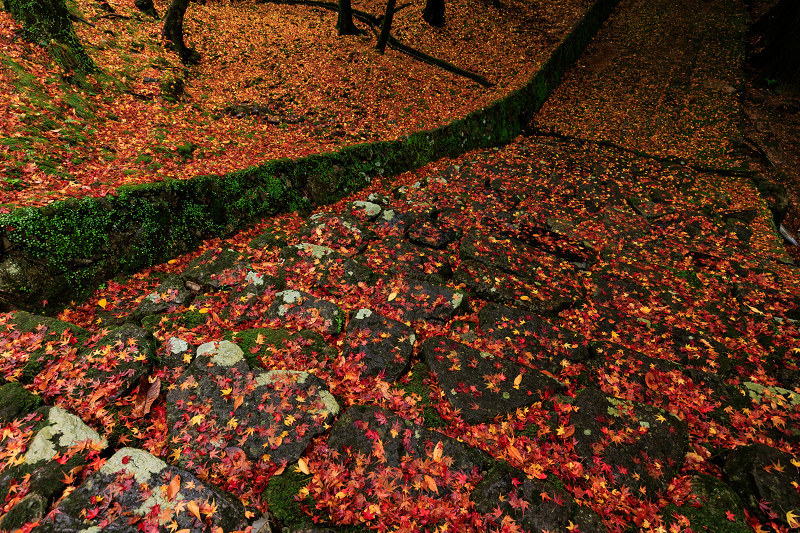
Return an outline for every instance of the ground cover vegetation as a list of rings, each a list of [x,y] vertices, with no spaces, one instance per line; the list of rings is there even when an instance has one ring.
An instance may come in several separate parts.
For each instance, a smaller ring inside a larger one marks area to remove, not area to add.
[[[61,198],[111,195],[119,185],[188,178],[202,174],[222,174],[277,158],[293,158],[374,140],[391,140],[417,130],[434,128],[495,101],[527,82],[588,6],[586,2],[506,2],[499,6],[481,2],[448,2],[445,26],[436,28],[422,20],[424,1],[405,6],[394,15],[391,33],[403,44],[485,78],[490,87],[389,49],[382,54],[375,50],[376,39],[366,23],[354,20],[361,35],[338,36],[335,11],[317,6],[253,2],[213,2],[191,5],[183,19],[184,40],[198,55],[199,61],[185,65],[162,35],[163,22],[144,13],[132,2],[67,1],[75,33],[98,71],[82,76],[80,85],[41,47],[22,38],[20,26],[7,12],[0,12],[2,71],[0,100],[3,186],[0,199],[5,212],[17,206],[39,206]],[[383,2],[352,3],[353,9],[374,19],[385,14]],[[155,12],[163,15],[168,4],[155,1]]]

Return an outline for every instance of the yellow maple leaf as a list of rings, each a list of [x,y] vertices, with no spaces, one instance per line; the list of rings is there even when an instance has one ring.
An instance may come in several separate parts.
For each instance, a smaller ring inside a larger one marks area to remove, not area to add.
[[[104,309],[107,307],[108,303],[106,299],[104,298],[99,300],[98,300],[97,304]]]
[[[786,513],[786,520],[787,522],[791,528],[796,528],[800,527],[800,522],[797,521],[798,515],[794,514],[794,510],[791,510]]]

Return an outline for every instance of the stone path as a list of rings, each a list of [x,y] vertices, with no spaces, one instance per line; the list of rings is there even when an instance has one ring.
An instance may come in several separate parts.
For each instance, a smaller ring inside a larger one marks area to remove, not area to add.
[[[61,315],[75,324],[20,312],[2,317],[0,373],[10,382],[0,387],[2,530],[37,522],[39,531],[274,531],[351,531],[371,528],[407,531],[687,531],[749,531],[744,512],[767,528],[795,527],[800,510],[799,337],[800,281],[796,267],[787,265],[765,203],[747,179],[706,173],[605,147],[531,137],[410,173],[317,212],[301,223],[289,217],[265,225],[259,235],[243,234],[123,284],[110,283],[106,293]],[[614,25],[639,20],[623,9]]]

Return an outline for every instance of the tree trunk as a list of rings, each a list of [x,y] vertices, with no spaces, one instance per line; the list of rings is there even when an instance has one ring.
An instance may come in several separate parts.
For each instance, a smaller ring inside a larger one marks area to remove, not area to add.
[[[56,63],[68,72],[84,74],[93,72],[97,70],[92,60],[87,54],[74,31],[69,12],[63,0],[4,0],[4,6],[11,14],[14,19],[22,26],[24,38],[32,42],[36,42],[47,48]]]
[[[389,37],[396,4],[396,0],[387,0],[386,12],[381,25],[381,31],[375,48],[382,54],[385,52],[385,48]]]
[[[800,93],[800,39],[797,32],[800,27],[800,2],[796,0],[780,0],[770,11],[755,23],[752,29],[753,33],[760,37],[761,48],[751,57],[751,64],[761,70],[763,79],[770,84],[774,84],[782,90],[795,94]]]
[[[425,6],[423,13],[423,19],[432,26],[437,27],[443,27],[445,23],[445,0],[427,0]]]
[[[336,26],[338,30],[338,35],[357,35],[362,32],[354,25],[352,8],[351,4],[351,0],[339,0],[338,5],[338,16]]]
[[[179,55],[183,63],[187,63],[193,58],[193,51],[186,46],[183,37],[183,24],[185,13],[189,4],[189,0],[171,0],[170,4],[164,18],[164,23],[162,31],[162,36],[171,42],[175,50]]]

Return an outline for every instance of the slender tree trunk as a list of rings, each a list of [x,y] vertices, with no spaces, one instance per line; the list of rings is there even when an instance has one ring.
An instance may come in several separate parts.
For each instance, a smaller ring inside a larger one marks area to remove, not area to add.
[[[339,6],[336,27],[338,30],[338,35],[357,35],[361,33],[354,24],[351,0],[339,0],[338,5]]]
[[[380,34],[375,48],[382,54],[385,52],[385,48],[389,37],[396,4],[396,0],[387,0],[386,12],[382,22]]]
[[[161,36],[170,41],[184,63],[188,62],[192,56],[192,52],[185,44],[183,37],[183,24],[185,13],[189,4],[189,0],[171,0],[170,4],[164,18],[164,23]]]
[[[445,0],[427,0],[425,6],[423,13],[423,19],[432,26],[437,27],[443,27],[445,23]]]

